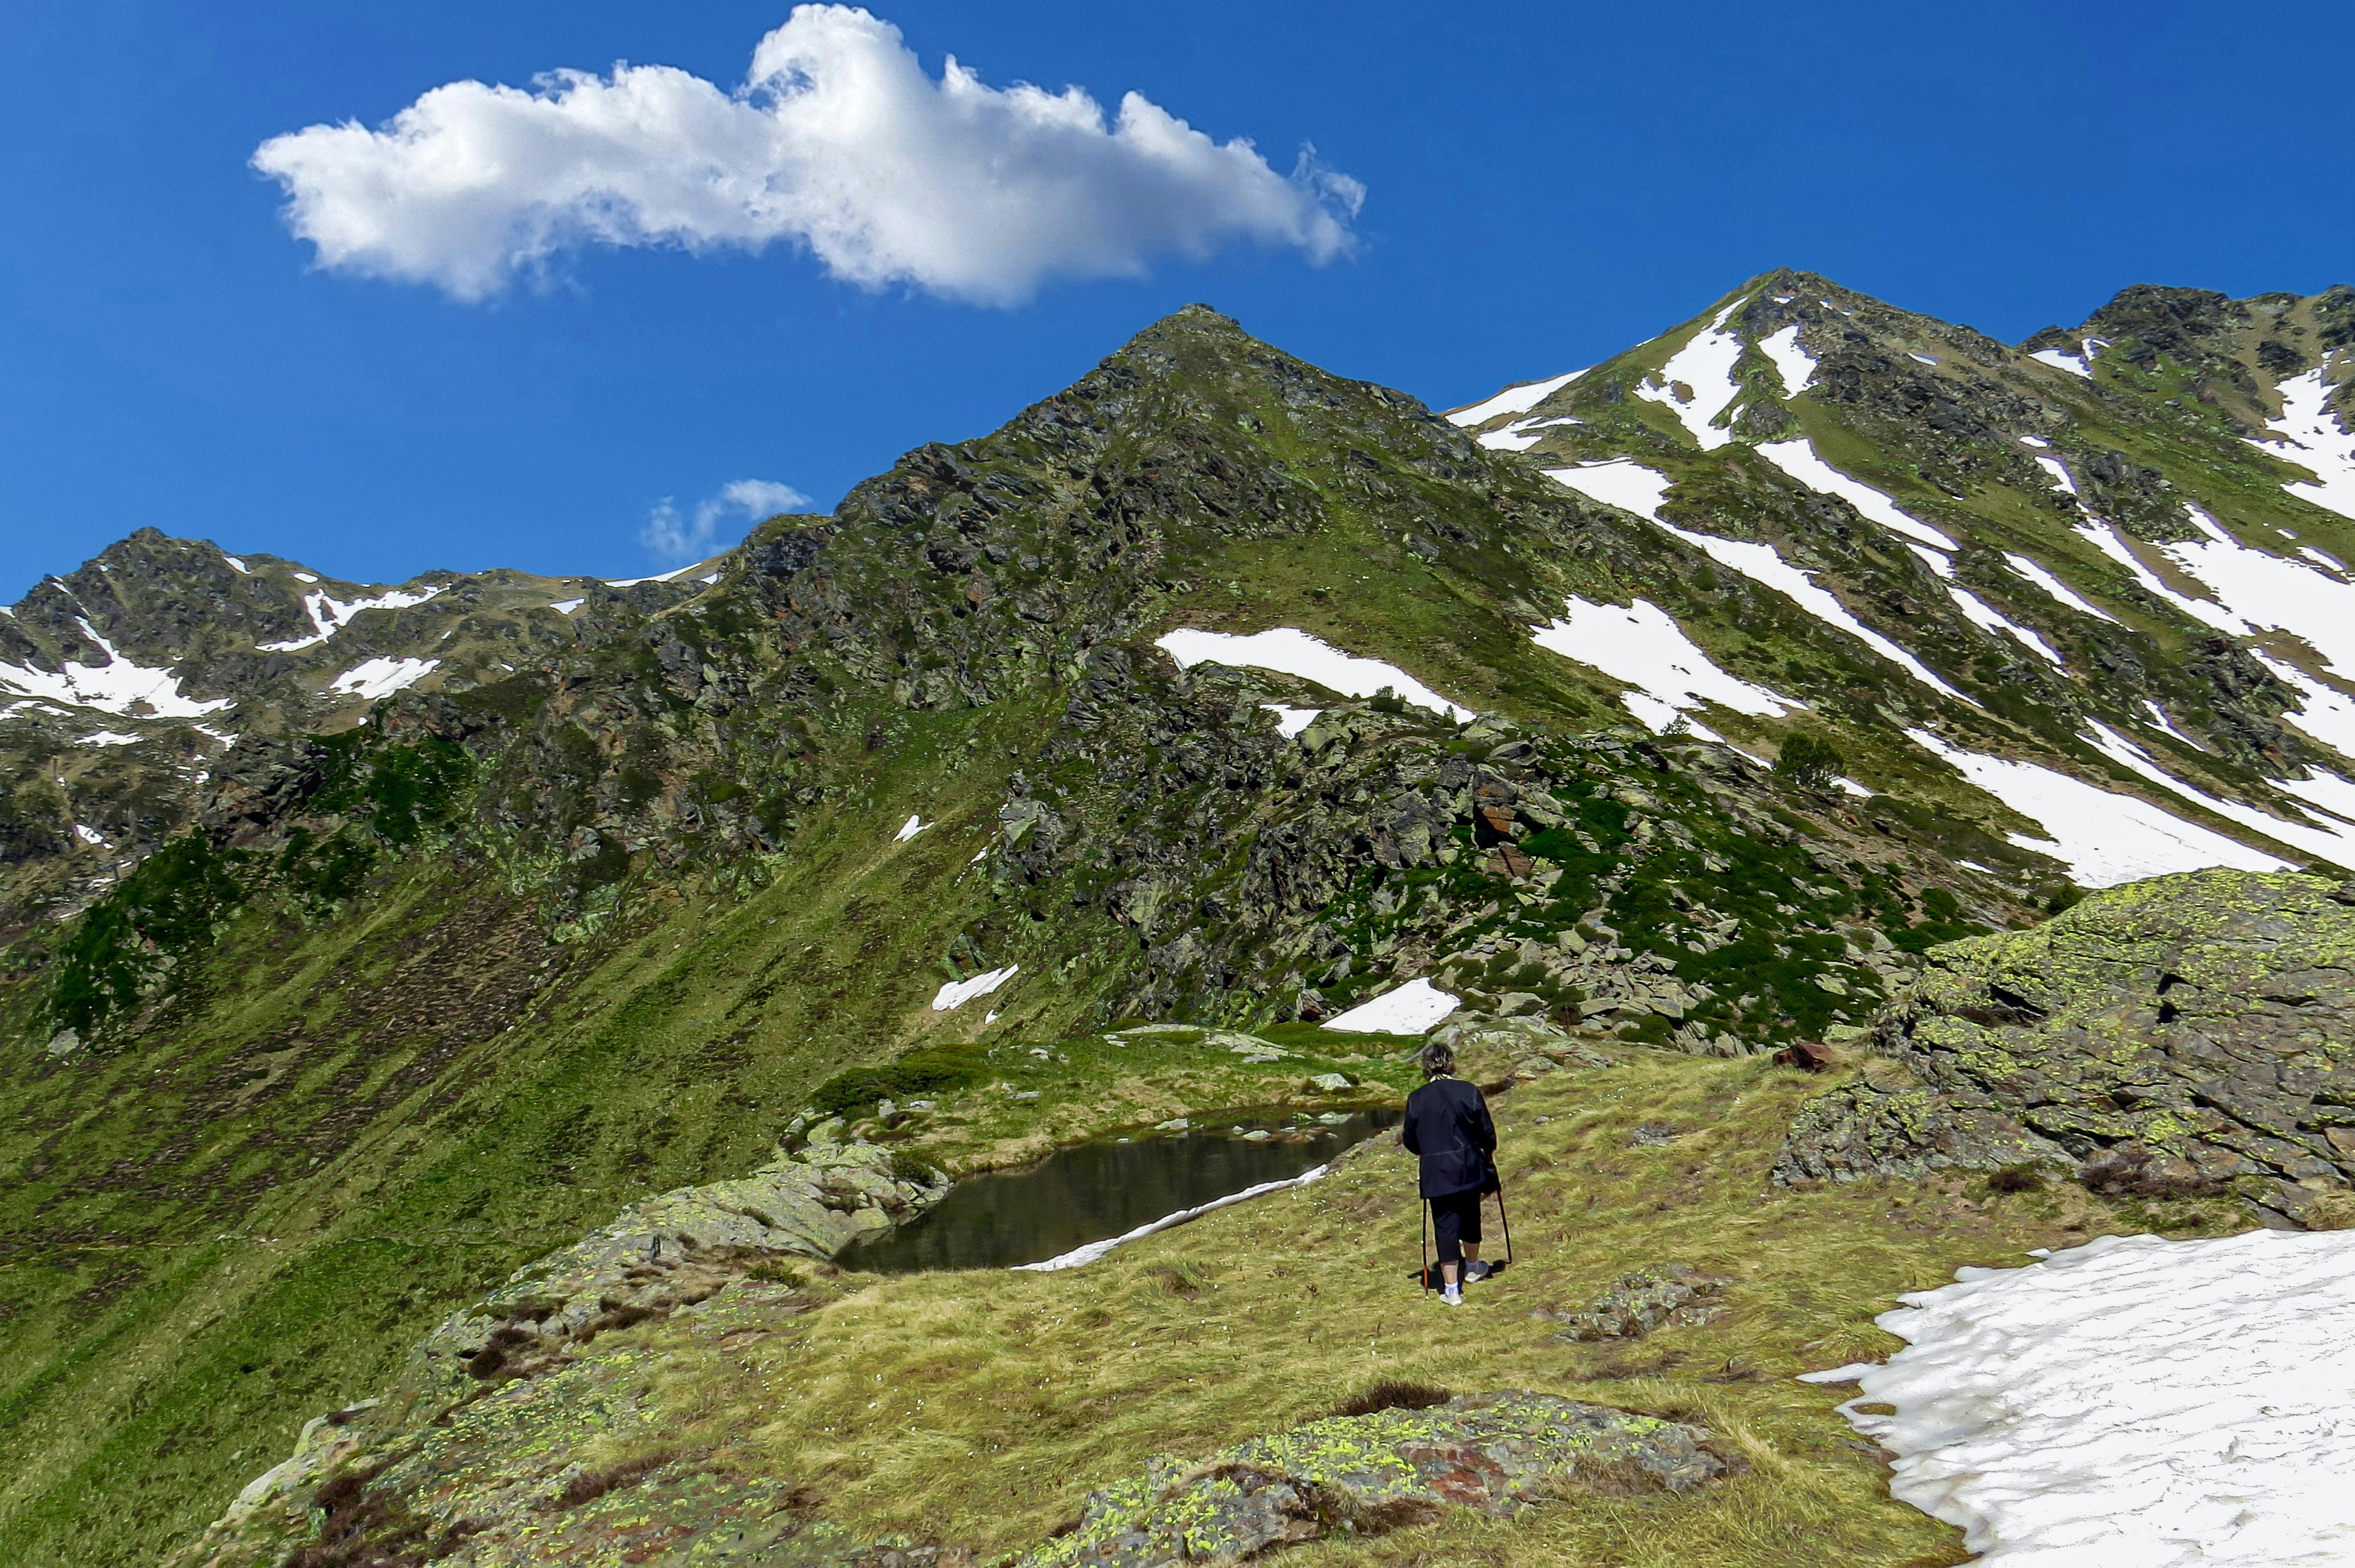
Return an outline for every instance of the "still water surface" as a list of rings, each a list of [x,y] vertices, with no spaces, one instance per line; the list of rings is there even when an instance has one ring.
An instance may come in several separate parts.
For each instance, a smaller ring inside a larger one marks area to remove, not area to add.
[[[1078,1144],[1020,1171],[983,1174],[957,1183],[939,1204],[908,1224],[845,1251],[837,1260],[846,1268],[879,1273],[1010,1266],[1041,1261],[1260,1183],[1295,1178],[1401,1118],[1400,1110],[1386,1107],[1328,1122],[1232,1111],[1197,1118],[1192,1132]],[[1273,1135],[1259,1140],[1243,1136],[1255,1129]]]

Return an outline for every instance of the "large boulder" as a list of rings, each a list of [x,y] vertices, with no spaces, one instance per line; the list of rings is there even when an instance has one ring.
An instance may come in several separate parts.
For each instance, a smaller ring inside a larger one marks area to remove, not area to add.
[[[1953,943],[1930,951],[1923,972],[1875,1021],[1871,1044],[1883,1061],[1803,1110],[1778,1160],[1777,1179],[1844,1179],[2038,1161],[2085,1165],[2150,1195],[2235,1192],[2277,1220],[2306,1223],[2318,1208],[2339,1211],[2355,1167],[2355,906],[2341,885],[2316,876],[2218,870],[2148,880],[2096,895],[2040,927]]]

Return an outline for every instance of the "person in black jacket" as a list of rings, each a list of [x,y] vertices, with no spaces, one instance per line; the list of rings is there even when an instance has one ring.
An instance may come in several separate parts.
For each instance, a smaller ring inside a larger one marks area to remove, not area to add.
[[[1404,1149],[1420,1156],[1420,1193],[1431,1205],[1443,1283],[1442,1301],[1460,1306],[1459,1266],[1463,1283],[1486,1278],[1489,1267],[1479,1260],[1482,1195],[1497,1187],[1493,1159],[1497,1135],[1479,1087],[1454,1077],[1455,1057],[1449,1046],[1433,1042],[1420,1054],[1427,1082],[1409,1095],[1401,1138]]]

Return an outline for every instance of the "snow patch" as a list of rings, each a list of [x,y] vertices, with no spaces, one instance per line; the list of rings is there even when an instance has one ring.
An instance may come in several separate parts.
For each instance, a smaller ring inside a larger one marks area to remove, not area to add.
[[[1653,522],[1660,523],[1659,507],[1673,481],[1659,471],[1624,459],[1544,471],[1550,479],[1593,500],[1625,510]]]
[[[902,842],[911,840],[927,828],[937,824],[922,822],[919,814],[911,814],[894,835],[894,842]]]
[[[2032,460],[2047,471],[2049,480],[2052,486],[2072,495],[2079,495],[2080,493],[2072,474],[2062,462],[2051,457],[2039,456]]]
[[[709,562],[697,562],[662,574],[625,579],[600,579],[606,587],[625,588],[649,583],[667,583],[706,566]]]
[[[104,846],[107,841],[94,830],[83,824],[76,823],[73,830],[77,837],[84,843],[94,846]]]
[[[1329,1172],[1329,1165],[1321,1164],[1296,1177],[1260,1183],[1201,1205],[1176,1212],[1115,1237],[1091,1243],[1042,1262],[1012,1266],[1018,1271],[1058,1271],[1092,1264],[1121,1245],[1190,1222],[1210,1213],[1279,1191],[1299,1189],[1318,1181]]]
[[[1909,356],[1921,364],[1931,366],[1935,366],[1940,362],[1934,357],[1918,352],[1909,351]]]
[[[1684,632],[1674,619],[1648,601],[1638,599],[1629,608],[1593,603],[1570,595],[1564,617],[1532,631],[1532,640],[1541,647],[1595,668],[1638,689],[1622,695],[1626,707],[1657,734],[1667,729],[1676,717],[1702,704],[1713,704],[1753,716],[1781,716],[1799,705],[1765,688],[1741,680],[1720,668]]]
[[[559,613],[569,615],[586,602],[585,599],[572,599],[551,602],[549,608]]]
[[[2202,1240],[2105,1236],[2021,1268],[1962,1268],[1954,1285],[1902,1296],[1903,1308],[1876,1320],[1908,1344],[1883,1366],[1840,1368],[1814,1381],[1858,1381],[1860,1395],[1840,1409],[1859,1432],[1893,1452],[1891,1495],[1966,1531],[1965,1546],[1989,1568],[2281,1568],[2355,1561],[2355,1489],[2346,1484],[2355,1419],[2355,1232],[2255,1232]]]
[[[942,985],[931,1003],[932,1010],[937,1012],[952,1011],[973,999],[994,992],[1018,972],[1020,966],[1017,964],[982,973],[964,980],[946,982]]]
[[[1296,676],[1348,696],[1369,697],[1387,687],[1409,704],[1446,714],[1460,722],[1475,716],[1473,711],[1443,697],[1391,663],[1349,655],[1299,630],[1277,627],[1263,632],[1241,635],[1186,629],[1174,630],[1155,641],[1184,669],[1204,662],[1268,670]]]
[[[2083,598],[2041,565],[2021,555],[2006,553],[2004,557],[2014,572],[2041,588],[2059,602],[2089,615],[2117,624],[2116,618]]]
[[[1718,428],[1711,422],[1736,400],[1742,389],[1732,374],[1744,346],[1739,337],[1720,329],[1733,307],[1728,307],[1710,328],[1702,330],[1668,360],[1657,375],[1658,386],[1637,386],[1636,396],[1667,406],[1678,418],[1704,450],[1713,450],[1732,441],[1732,431]],[[1680,399],[1673,388],[1682,383],[1691,394],[1689,401]]]
[[[317,583],[320,579],[317,576],[297,569],[291,574],[295,580],[305,583]]]
[[[246,562],[241,558],[228,555],[224,553],[221,559],[240,575],[251,575]]]
[[[1297,707],[1283,704],[1268,703],[1260,705],[1261,708],[1277,715],[1276,729],[1279,736],[1289,739],[1299,735],[1322,714],[1322,709]]]
[[[2041,449],[2050,447],[2051,442],[2043,438],[2031,435],[2026,435],[2017,438],[2024,444]]]
[[[2252,441],[2254,445],[2296,449],[2276,454],[2314,471],[2316,479],[2284,483],[2286,492],[2345,517],[2355,518],[2355,434],[2340,428],[2326,406],[2332,388],[2326,383],[2324,371],[2318,368],[2279,384],[2284,410],[2281,418],[2268,424],[2278,435]]]
[[[182,695],[176,673],[172,669],[143,667],[123,657],[83,619],[76,618],[80,631],[105,654],[108,662],[95,667],[65,661],[59,673],[0,662],[0,685],[22,695],[61,705],[90,707],[124,716],[138,716],[133,711],[144,705],[149,717],[194,718],[234,706],[234,699],[194,700]]]
[[[2153,876],[2221,865],[2252,871],[2278,871],[2286,863],[2215,832],[2186,821],[2143,800],[2103,789],[2040,765],[1966,751],[1923,729],[1907,729],[1907,736],[1958,770],[1969,782],[2043,827],[2049,836],[2042,840],[2018,833],[2007,835],[2015,845],[2063,861],[2079,885],[2098,889]]]
[[[379,596],[343,603],[324,591],[305,595],[304,604],[314,629],[313,635],[279,642],[257,645],[261,652],[297,652],[323,643],[360,612],[371,609],[396,609],[423,604],[444,590],[441,586],[430,586],[419,593],[399,588]]]
[[[1797,397],[1811,381],[1818,361],[1798,343],[1799,325],[1793,323],[1757,342],[1757,347],[1774,366],[1782,381],[1786,400]]]
[[[1958,548],[1954,538],[1902,511],[1887,495],[1851,478],[1823,461],[1808,440],[1803,440],[1761,444],[1755,450],[1792,479],[1819,493],[1842,499],[1869,519],[1903,536],[1950,552]]]
[[[380,657],[370,659],[336,677],[329,685],[328,690],[373,701],[410,686],[438,667],[440,660]]]
[[[2065,371],[2081,377],[2091,378],[2092,372],[2086,359],[2058,349],[2047,348],[2032,352],[2029,357],[2042,364]]]
[[[1433,988],[1427,979],[1418,978],[1325,1022],[1322,1028],[1347,1032],[1412,1034],[1426,1033],[1460,1006],[1459,999]]]
[[[80,738],[79,745],[105,747],[135,744],[143,737],[106,730],[102,730]]]
[[[2285,820],[2253,807],[2214,798],[2169,773],[2132,741],[2097,720],[2091,724],[2097,749],[2137,775],[2201,806],[2219,816],[2308,853],[2341,864],[2355,862],[2355,838],[2326,824]]]
[[[2063,657],[2037,633],[2014,622],[1962,588],[1949,584],[1947,591],[1966,618],[1984,630],[2005,632],[2052,664],[2059,666],[2064,662]]]
[[[1476,427],[1502,414],[1526,414],[1549,397],[1586,372],[1582,368],[1553,377],[1510,387],[1485,401],[1458,410],[1445,416],[1450,422],[1461,428]]]

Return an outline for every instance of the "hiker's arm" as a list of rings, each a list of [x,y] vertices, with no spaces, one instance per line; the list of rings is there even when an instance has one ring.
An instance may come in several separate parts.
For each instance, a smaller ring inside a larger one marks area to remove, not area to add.
[[[1476,1140],[1482,1151],[1493,1154],[1497,1145],[1497,1139],[1492,1118],[1486,1098],[1482,1096],[1476,1107]]]
[[[1423,1151],[1417,1131],[1417,1122],[1411,1111],[1400,1129],[1400,1142],[1408,1152],[1419,1154]]]

